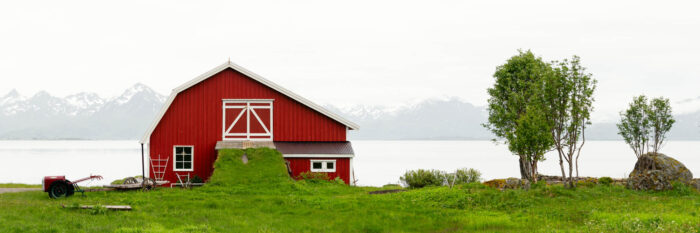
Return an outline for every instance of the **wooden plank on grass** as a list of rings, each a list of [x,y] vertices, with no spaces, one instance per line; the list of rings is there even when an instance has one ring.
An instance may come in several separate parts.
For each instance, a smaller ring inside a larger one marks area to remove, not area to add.
[[[407,191],[408,190],[400,189],[393,189],[391,190],[382,190],[369,192],[369,194],[380,194],[395,193]]]
[[[105,206],[100,206],[107,209],[116,210],[132,210],[132,207],[129,205],[103,205]],[[97,206],[91,205],[81,205],[76,208],[85,209],[93,209]],[[62,207],[65,208],[74,208],[72,207],[66,207],[66,206],[62,204]]]

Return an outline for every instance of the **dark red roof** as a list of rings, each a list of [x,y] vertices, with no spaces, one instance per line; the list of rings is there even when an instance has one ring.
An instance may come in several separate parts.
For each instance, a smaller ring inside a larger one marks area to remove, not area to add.
[[[290,154],[355,154],[349,141],[345,142],[274,142],[276,149],[280,152],[285,155]]]

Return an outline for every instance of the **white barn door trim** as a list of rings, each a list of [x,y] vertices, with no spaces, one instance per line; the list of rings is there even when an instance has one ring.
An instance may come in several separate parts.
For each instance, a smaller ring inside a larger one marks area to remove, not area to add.
[[[233,141],[273,141],[273,100],[263,99],[223,99],[222,108],[222,140]],[[256,109],[269,109],[269,124],[266,124],[261,118]],[[246,121],[246,132],[232,132],[233,128],[240,121]],[[251,123],[260,125],[264,131],[264,133],[251,133]],[[241,111],[236,114],[227,115],[227,109],[241,109]],[[231,123],[227,125],[227,117],[235,119]]]

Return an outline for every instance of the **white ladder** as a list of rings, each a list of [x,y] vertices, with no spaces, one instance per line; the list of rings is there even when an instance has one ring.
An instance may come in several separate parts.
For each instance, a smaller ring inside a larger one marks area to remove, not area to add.
[[[191,182],[190,177],[190,173],[183,174],[175,173],[178,179],[179,183],[180,186],[184,188],[190,188],[192,183]],[[185,179],[186,177],[186,181]],[[174,185],[176,185],[175,183]]]
[[[166,157],[164,160],[159,154],[157,159],[150,158],[151,167],[153,168],[154,177],[156,181],[163,181],[164,176],[166,169],[167,171],[167,166],[169,161],[169,157]]]

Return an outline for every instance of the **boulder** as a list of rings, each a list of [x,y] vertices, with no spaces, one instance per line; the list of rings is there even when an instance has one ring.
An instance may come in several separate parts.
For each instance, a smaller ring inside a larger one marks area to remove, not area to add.
[[[505,188],[508,189],[524,189],[529,190],[530,188],[530,182],[527,180],[520,179],[516,178],[509,178],[505,180]]]
[[[693,183],[692,183],[695,188],[700,191],[700,179],[696,178],[697,179],[693,179]]]
[[[507,189],[529,189],[530,187],[530,182],[527,180],[523,180],[516,178],[508,178],[506,179],[496,179],[487,181],[483,183],[485,185],[493,188],[502,189],[500,190]]]
[[[660,153],[648,153],[639,157],[632,172],[627,181],[627,187],[631,189],[640,190],[669,190],[673,188],[672,186],[673,182],[680,182],[689,185],[694,185],[692,178],[692,173],[680,162],[670,157]]]
[[[494,180],[485,181],[483,184],[489,187],[495,188],[498,189],[504,189],[505,187],[506,182],[505,179],[492,179]]]

